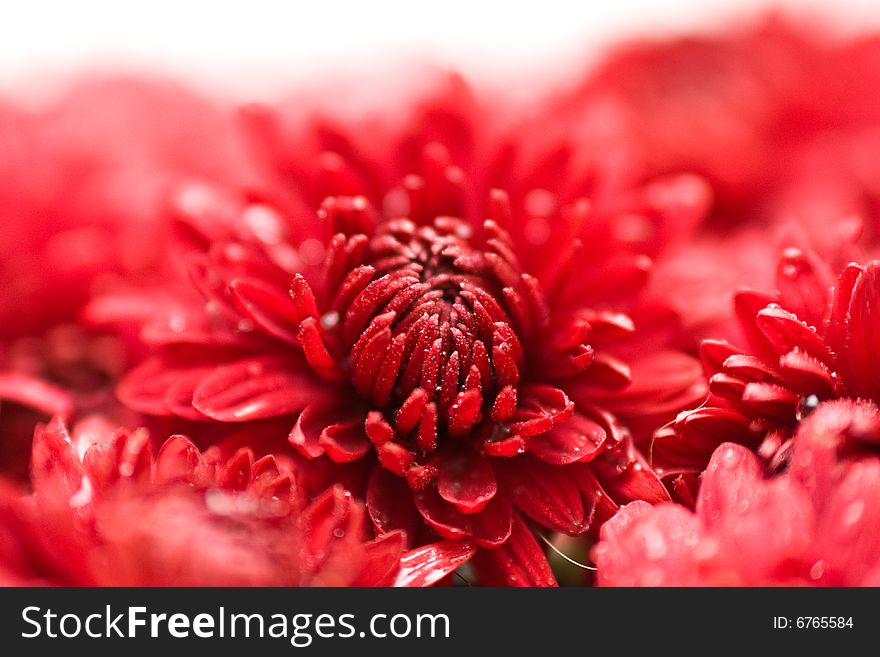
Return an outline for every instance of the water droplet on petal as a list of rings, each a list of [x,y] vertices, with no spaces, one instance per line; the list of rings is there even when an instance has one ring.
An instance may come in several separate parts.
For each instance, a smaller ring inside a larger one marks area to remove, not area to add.
[[[340,317],[339,313],[336,311],[329,311],[322,316],[320,321],[322,328],[326,330],[330,330],[334,328],[338,325]]]

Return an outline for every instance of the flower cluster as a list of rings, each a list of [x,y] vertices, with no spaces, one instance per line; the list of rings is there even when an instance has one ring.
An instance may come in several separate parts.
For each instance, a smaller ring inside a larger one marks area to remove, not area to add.
[[[365,109],[297,100],[233,108],[160,81],[105,80],[83,84],[43,111],[0,103],[0,274],[0,583],[78,585],[484,586],[766,584],[878,585],[880,525],[880,261],[874,260],[880,236],[880,106],[861,80],[880,73],[880,40],[833,42],[821,34],[771,18],[755,27],[714,36],[627,45],[566,87],[530,105],[471,86],[458,75],[437,77],[430,92]],[[596,564],[577,571],[556,562],[567,550]]]

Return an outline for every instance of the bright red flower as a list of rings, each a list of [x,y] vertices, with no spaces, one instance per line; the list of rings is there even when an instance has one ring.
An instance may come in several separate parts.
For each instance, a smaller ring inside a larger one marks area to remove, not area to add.
[[[226,586],[247,585],[422,585],[434,582],[468,557],[474,548],[458,543],[438,543],[404,555],[403,535],[396,531],[370,541],[364,507],[339,485],[333,486],[310,502],[298,486],[288,463],[271,455],[256,459],[251,448],[240,448],[227,458],[217,446],[202,453],[184,436],[169,437],[154,457],[147,431],[112,430],[103,418],[91,418],[78,424],[70,436],[61,421],[38,427],[34,441],[31,481],[34,493],[22,497],[10,486],[0,493],[2,580],[4,584],[113,585],[145,586],[178,585]]]
[[[839,39],[818,23],[772,17],[715,32],[673,39],[641,40],[620,45],[572,91],[557,97],[556,121],[574,132],[597,115],[605,117],[603,124],[628,148],[603,149],[616,157],[620,150],[631,153],[626,165],[634,179],[687,171],[702,175],[712,187],[713,204],[699,233],[658,262],[652,285],[655,294],[669,300],[695,336],[737,339],[728,296],[741,285],[763,290],[771,284],[779,245],[808,245],[839,267],[858,257],[853,252],[837,260],[860,232],[872,258],[876,256],[880,215],[880,147],[880,110],[869,81],[880,75],[880,42],[874,34],[860,39]]]
[[[291,416],[290,444],[318,470],[360,481],[378,534],[403,528],[412,546],[442,538],[472,542],[484,549],[475,561],[483,583],[550,584],[554,581],[540,546],[522,520],[577,536],[624,501],[667,497],[633,445],[629,431],[641,436],[705,394],[698,366],[674,347],[678,336],[674,314],[640,296],[651,261],[642,254],[656,236],[671,237],[679,226],[697,223],[707,203],[705,185],[689,176],[658,180],[639,188],[598,188],[595,173],[574,171],[565,140],[520,150],[516,139],[492,136],[490,112],[478,108],[466,88],[454,80],[450,94],[419,107],[398,132],[386,125],[348,128],[319,121],[313,130],[284,132],[279,117],[250,114],[270,154],[272,184],[262,191],[231,192],[203,186],[186,187],[173,205],[177,220],[194,252],[187,257],[199,296],[182,294],[173,283],[151,296],[122,294],[99,299],[90,309],[93,320],[139,319],[158,353],[126,377],[118,393],[136,411],[200,421],[247,423]]]
[[[109,413],[113,381],[131,363],[133,342],[91,332],[78,322],[78,312],[91,294],[123,276],[129,284],[152,282],[167,266],[164,247],[169,229],[160,212],[170,184],[182,176],[201,175],[232,182],[245,179],[250,169],[240,153],[240,142],[230,117],[222,109],[178,85],[157,81],[115,78],[81,80],[52,101],[25,107],[0,99],[0,288],[0,473],[25,479],[34,425],[55,415],[70,419],[84,416],[97,408]],[[118,421],[127,422],[131,415],[119,414]]]
[[[643,501],[629,504],[601,528],[601,541],[594,549],[599,584],[614,586],[757,586],[776,585],[877,586],[880,582],[880,460],[875,447],[880,439],[880,414],[873,402],[840,400],[824,402],[796,429],[788,472],[767,478],[764,463],[742,445],[723,443],[714,453],[702,481],[694,513],[684,507],[669,503],[652,507]],[[851,454],[854,442],[875,446],[872,452],[853,459]]]
[[[658,472],[665,476],[694,475],[701,473],[716,447],[723,442],[742,443],[762,456],[773,471],[785,467],[789,463],[791,439],[800,422],[824,401],[836,399],[867,399],[880,404],[880,391],[876,378],[880,340],[876,310],[880,301],[880,262],[847,266],[835,282],[829,267],[813,253],[790,248],[779,265],[777,294],[742,292],[736,296],[736,310],[748,340],[748,349],[739,349],[725,342],[705,341],[700,350],[712,393],[704,406],[680,414],[676,421],[655,434],[651,459]],[[856,440],[851,447],[855,452],[862,443]],[[688,477],[676,481],[681,487]]]

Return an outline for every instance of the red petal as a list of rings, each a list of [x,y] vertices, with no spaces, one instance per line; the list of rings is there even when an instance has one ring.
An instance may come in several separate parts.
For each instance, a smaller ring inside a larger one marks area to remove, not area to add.
[[[650,468],[629,439],[611,449],[603,451],[589,466],[603,487],[619,505],[635,500],[643,500],[655,503],[670,500],[669,495],[654,470]]]
[[[501,544],[509,537],[511,529],[511,507],[503,496],[495,496],[483,510],[476,514],[464,514],[441,498],[437,491],[431,488],[414,494],[415,505],[427,523],[444,538],[455,540],[472,537],[478,545],[485,547],[493,547]]]
[[[395,583],[396,587],[427,587],[439,581],[462,565],[468,562],[476,552],[476,545],[470,541],[443,541],[421,547],[407,553],[401,558],[400,569]]]
[[[484,586],[553,587],[557,584],[543,550],[521,517],[515,514],[510,538],[502,545],[494,549],[480,550],[474,559],[474,565],[479,575],[479,583]]]
[[[304,367],[294,361],[270,356],[243,359],[229,365],[218,367],[197,388],[193,401],[195,407],[204,414],[218,421],[231,422],[241,422],[278,416],[298,411],[325,394],[325,389],[315,382]]]
[[[789,387],[803,395],[808,394],[815,394],[822,398],[834,397],[836,383],[829,368],[823,363],[802,351],[792,351],[780,358],[780,373]]]
[[[394,531],[366,544],[364,548],[366,557],[358,575],[349,585],[356,587],[367,587],[390,586],[394,584],[399,574],[403,550],[405,549],[405,536],[403,532]]]
[[[152,415],[173,415],[166,402],[172,388],[183,380],[189,380],[189,375],[194,374],[203,379],[214,369],[210,366],[188,367],[174,364],[170,360],[156,356],[145,361],[125,376],[116,391],[118,398],[127,406],[136,411]],[[171,398],[179,404],[179,397],[175,395]]]
[[[34,490],[37,496],[52,501],[56,500],[65,502],[80,490],[85,473],[81,461],[77,456],[67,430],[60,418],[55,418],[46,426],[38,426],[34,436],[32,450],[31,477]]]
[[[531,437],[528,442],[528,450],[537,457],[553,465],[565,465],[578,461],[590,461],[602,447],[606,438],[606,433],[600,425],[580,414],[576,413],[574,417],[563,423],[554,427],[547,433]]]
[[[723,363],[731,356],[738,354],[740,351],[726,342],[711,340],[704,340],[700,346],[700,357],[706,377],[711,377],[712,375],[721,371],[723,367]]]
[[[655,508],[642,501],[636,501],[625,506],[610,520],[603,525],[600,536],[601,540],[594,549],[592,555],[598,569],[597,582],[600,586],[691,586],[700,582],[694,567],[694,550],[700,541],[700,524],[695,515],[683,507],[676,505],[665,505]]]
[[[849,313],[845,327],[847,348],[842,358],[849,370],[850,375],[846,382],[852,394],[880,401],[880,380],[877,375],[880,370],[880,262],[875,261],[867,265],[855,284],[849,306]]]
[[[158,451],[153,475],[158,483],[182,481],[193,483],[200,483],[207,477],[207,466],[200,451],[190,440],[183,436],[178,435],[168,438]]]
[[[737,444],[725,443],[716,450],[703,477],[697,501],[697,514],[708,527],[717,522],[727,513],[737,513],[737,508],[741,501],[751,496],[754,488],[763,479],[762,468],[756,456],[749,450]]]
[[[368,482],[367,493],[367,509],[377,531],[382,534],[398,529],[405,531],[408,543],[412,544],[416,531],[421,524],[421,518],[413,503],[412,493],[404,480],[390,473],[378,464],[373,468]]]
[[[229,287],[232,298],[241,311],[255,322],[257,326],[267,333],[290,344],[298,344],[299,317],[294,304],[286,290],[281,291],[257,279],[240,279],[232,282]]]
[[[341,422],[327,426],[320,435],[319,442],[330,459],[339,463],[351,462],[360,458],[370,449],[371,444],[365,433],[362,419],[358,419],[343,423]]]
[[[813,327],[809,327],[791,313],[777,306],[771,305],[758,312],[755,321],[757,326],[773,346],[777,355],[784,354],[796,348],[806,352],[825,363],[833,363],[833,356],[824,340]]]
[[[462,513],[470,514],[480,512],[497,493],[496,477],[488,458],[476,454],[460,453],[443,458],[439,467],[438,491],[441,497],[456,507]]]
[[[795,248],[789,248],[784,251],[777,270],[777,286],[783,304],[801,319],[814,326],[821,326],[825,318],[824,314],[830,300],[830,293],[834,282],[827,264],[814,254]]]
[[[14,372],[1,372],[0,377],[0,399],[14,402],[28,407],[50,416],[69,417],[73,409],[73,400],[71,395],[63,389],[37,378]]]
[[[789,421],[794,420],[797,407],[800,398],[788,388],[767,383],[748,383],[745,387],[742,394],[742,403],[752,409],[757,414],[768,415],[783,421]]]
[[[592,519],[593,507],[585,508],[582,494],[571,472],[564,468],[552,466],[528,456],[524,456],[499,462],[496,467],[504,488],[504,493],[519,510],[543,526],[572,535],[581,534],[589,528]]]
[[[547,432],[555,425],[565,419],[571,417],[574,412],[574,405],[563,391],[550,385],[524,385],[519,391],[519,406],[513,421],[509,425],[512,432],[524,436],[530,436]]]
[[[733,442],[749,445],[756,449],[761,437],[750,430],[748,420],[738,412],[727,409],[708,407],[682,414],[676,422],[673,429],[658,431],[653,440],[651,453],[652,463],[658,473],[665,475],[675,473],[701,473],[717,446],[723,442]]]
[[[309,554],[320,564],[326,558],[330,544],[337,538],[343,538],[353,529],[351,520],[356,520],[355,503],[350,493],[338,484],[333,486],[315,500],[303,511],[300,521],[305,534]]]

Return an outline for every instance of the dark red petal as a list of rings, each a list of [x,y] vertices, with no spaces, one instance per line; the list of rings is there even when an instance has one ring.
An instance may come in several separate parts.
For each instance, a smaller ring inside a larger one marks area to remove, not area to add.
[[[835,287],[826,332],[826,339],[832,350],[843,359],[848,352],[849,318],[851,302],[855,287],[861,277],[864,270],[861,266],[851,263],[842,272]]]
[[[369,514],[378,533],[383,534],[398,529],[403,530],[406,534],[407,542],[411,545],[417,530],[422,523],[421,518],[413,503],[412,493],[404,480],[397,476],[393,475],[380,465],[376,465],[370,475],[367,488],[367,507]]]
[[[395,583],[396,587],[427,587],[437,582],[470,560],[476,552],[476,545],[471,541],[451,541],[447,540],[418,548],[407,553],[401,558],[400,569]]]
[[[365,433],[362,419],[358,418],[347,422],[340,422],[327,426],[322,432],[319,439],[319,443],[324,449],[328,457],[335,462],[342,463],[350,462],[361,458],[370,449],[371,444]]]
[[[799,397],[786,387],[765,383],[748,383],[745,387],[742,394],[742,404],[748,407],[757,415],[767,415],[783,421],[794,421]]]
[[[814,394],[824,399],[834,396],[838,384],[828,367],[820,361],[802,351],[793,351],[781,357],[779,365],[780,372],[786,383],[791,389],[802,395]]]
[[[756,323],[756,317],[759,311],[778,301],[777,296],[749,290],[736,293],[734,300],[735,312],[753,353],[760,358],[773,362],[778,357],[779,353],[767,338],[763,331],[759,329]]]
[[[803,251],[797,248],[789,248],[784,251],[777,269],[777,284],[782,304],[801,319],[816,327],[823,325],[825,311],[829,304],[833,279],[828,265],[813,253]]]
[[[239,279],[230,283],[230,293],[240,310],[252,320],[261,329],[270,335],[291,344],[296,344],[300,320],[294,304],[286,290],[279,290],[258,279]]]
[[[324,454],[324,447],[319,443],[321,434],[334,419],[333,406],[322,403],[316,402],[310,404],[303,409],[289,435],[288,440],[300,453],[309,458],[316,458]]]
[[[162,483],[182,481],[192,483],[202,483],[207,475],[207,466],[198,448],[185,436],[176,435],[167,439],[160,448],[157,455],[154,470],[155,481]]]
[[[215,420],[229,422],[242,422],[292,413],[303,409],[310,403],[325,395],[325,389],[319,385],[303,366],[293,360],[268,356],[243,359],[229,365],[218,367],[199,385],[194,395],[193,404],[201,412]]]
[[[512,432],[525,437],[547,432],[555,425],[565,419],[571,417],[574,412],[574,405],[563,391],[552,386],[532,384],[524,386],[518,391],[519,405],[513,420],[509,425]]]
[[[592,517],[593,507],[585,508],[584,501],[579,487],[572,474],[568,469],[552,466],[529,456],[500,460],[495,466],[503,486],[504,493],[519,510],[543,526],[572,535],[581,534],[589,528]]]
[[[606,437],[606,431],[597,423],[580,414],[575,414],[571,419],[554,427],[547,433],[531,437],[528,441],[528,451],[546,462],[555,465],[565,465],[578,461],[589,461],[597,454],[604,444]]]
[[[775,305],[771,305],[758,312],[755,321],[757,326],[773,346],[778,356],[786,353],[796,348],[806,352],[825,363],[833,363],[833,356],[824,340],[817,332],[814,327],[809,327],[791,313]]]
[[[442,499],[435,489],[429,488],[414,494],[415,505],[427,523],[444,538],[455,540],[472,537],[477,544],[484,547],[493,547],[501,544],[509,537],[511,529],[511,506],[503,496],[495,496],[483,510],[476,514],[463,514],[452,505]]]
[[[480,512],[497,493],[496,477],[488,458],[477,454],[464,452],[451,454],[441,459],[439,465],[438,491],[440,496],[463,513],[470,514]]]
[[[757,448],[761,436],[751,431],[749,420],[739,413],[729,409],[707,407],[679,415],[674,427],[656,432],[652,445],[651,456],[652,463],[657,472],[664,475],[675,473],[701,473],[717,446],[723,442],[735,442]]]
[[[635,500],[643,500],[655,503],[670,500],[668,492],[653,469],[651,469],[629,439],[604,452],[591,462],[591,470],[604,488],[616,503],[623,504]]]
[[[731,356],[741,353],[739,350],[726,342],[713,340],[704,340],[700,346],[700,356],[704,371],[707,377],[711,377],[714,374],[721,372],[724,362]]]
[[[852,395],[865,397],[880,401],[880,335],[880,262],[874,261],[867,265],[855,284],[849,306],[849,312],[845,326],[846,352],[841,356],[850,374],[846,382]]]
[[[334,485],[316,499],[303,511],[300,520],[306,539],[306,544],[310,556],[314,557],[317,562],[323,561],[322,556],[326,558],[330,544],[337,538],[343,538],[347,533],[355,513],[355,503],[350,493],[340,485]]]
[[[479,576],[479,583],[483,586],[542,587],[553,587],[557,584],[543,550],[522,518],[515,514],[510,539],[497,548],[480,550],[474,558],[473,562]]]
[[[364,545],[365,559],[356,578],[349,585],[356,587],[367,587],[390,586],[394,584],[399,574],[402,556],[406,540],[404,532],[394,531],[386,534]]]

